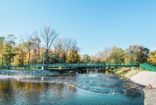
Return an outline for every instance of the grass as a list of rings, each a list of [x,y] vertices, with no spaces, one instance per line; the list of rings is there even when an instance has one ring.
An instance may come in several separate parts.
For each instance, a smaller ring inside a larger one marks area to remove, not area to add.
[[[116,69],[114,72],[115,74],[126,77],[127,78],[129,78],[133,76],[142,71],[142,70],[139,69],[141,68],[118,68],[120,69]]]

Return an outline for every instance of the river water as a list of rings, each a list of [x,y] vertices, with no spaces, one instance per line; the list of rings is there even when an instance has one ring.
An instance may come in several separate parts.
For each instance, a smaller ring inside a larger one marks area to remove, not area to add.
[[[60,74],[56,72],[37,70],[39,71],[31,71],[27,70],[27,71],[5,70],[0,70],[0,105],[143,105],[144,96],[143,96],[141,88],[137,85],[129,81],[112,74],[93,73],[83,74]]]

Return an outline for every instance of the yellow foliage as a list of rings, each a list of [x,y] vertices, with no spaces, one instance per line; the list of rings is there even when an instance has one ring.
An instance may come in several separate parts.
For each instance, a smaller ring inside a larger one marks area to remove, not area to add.
[[[154,52],[151,52],[148,58],[148,62],[152,64],[156,65],[156,51],[152,51]]]

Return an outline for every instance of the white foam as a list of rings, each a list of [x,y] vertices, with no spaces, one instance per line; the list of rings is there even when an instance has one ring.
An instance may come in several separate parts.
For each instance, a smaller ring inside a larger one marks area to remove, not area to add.
[[[20,75],[22,76],[16,75],[0,75],[0,79],[15,79],[19,81],[20,79],[32,77],[32,76],[29,75],[25,76]]]

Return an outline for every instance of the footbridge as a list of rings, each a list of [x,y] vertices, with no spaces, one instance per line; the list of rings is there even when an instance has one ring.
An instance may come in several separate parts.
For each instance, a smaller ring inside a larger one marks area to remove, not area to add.
[[[57,63],[53,64],[48,64],[47,67],[49,70],[74,70],[78,69],[81,70],[79,69],[84,70],[94,70],[92,69],[97,70],[110,70],[114,68],[123,67],[139,67],[144,70],[151,71],[156,71],[156,66],[146,63],[140,64],[116,64],[100,63]],[[28,65],[28,64],[26,65],[12,65],[11,68],[32,68],[41,69],[46,65],[42,64],[32,64]],[[5,68],[4,66],[3,68]]]
[[[61,70],[66,70],[64,69],[68,70],[71,69],[69,70],[81,69],[85,69],[90,70],[94,69],[98,70],[102,70],[114,68],[121,67],[139,67],[139,65],[135,64],[112,64],[98,63],[61,63],[57,64],[50,64],[46,65],[48,69],[52,69],[50,70],[54,69]],[[31,64],[29,65],[23,65],[24,67],[37,68],[42,68],[45,66],[42,64]]]
[[[156,71],[156,66],[146,63],[142,64],[140,64],[140,68],[148,71]]]

